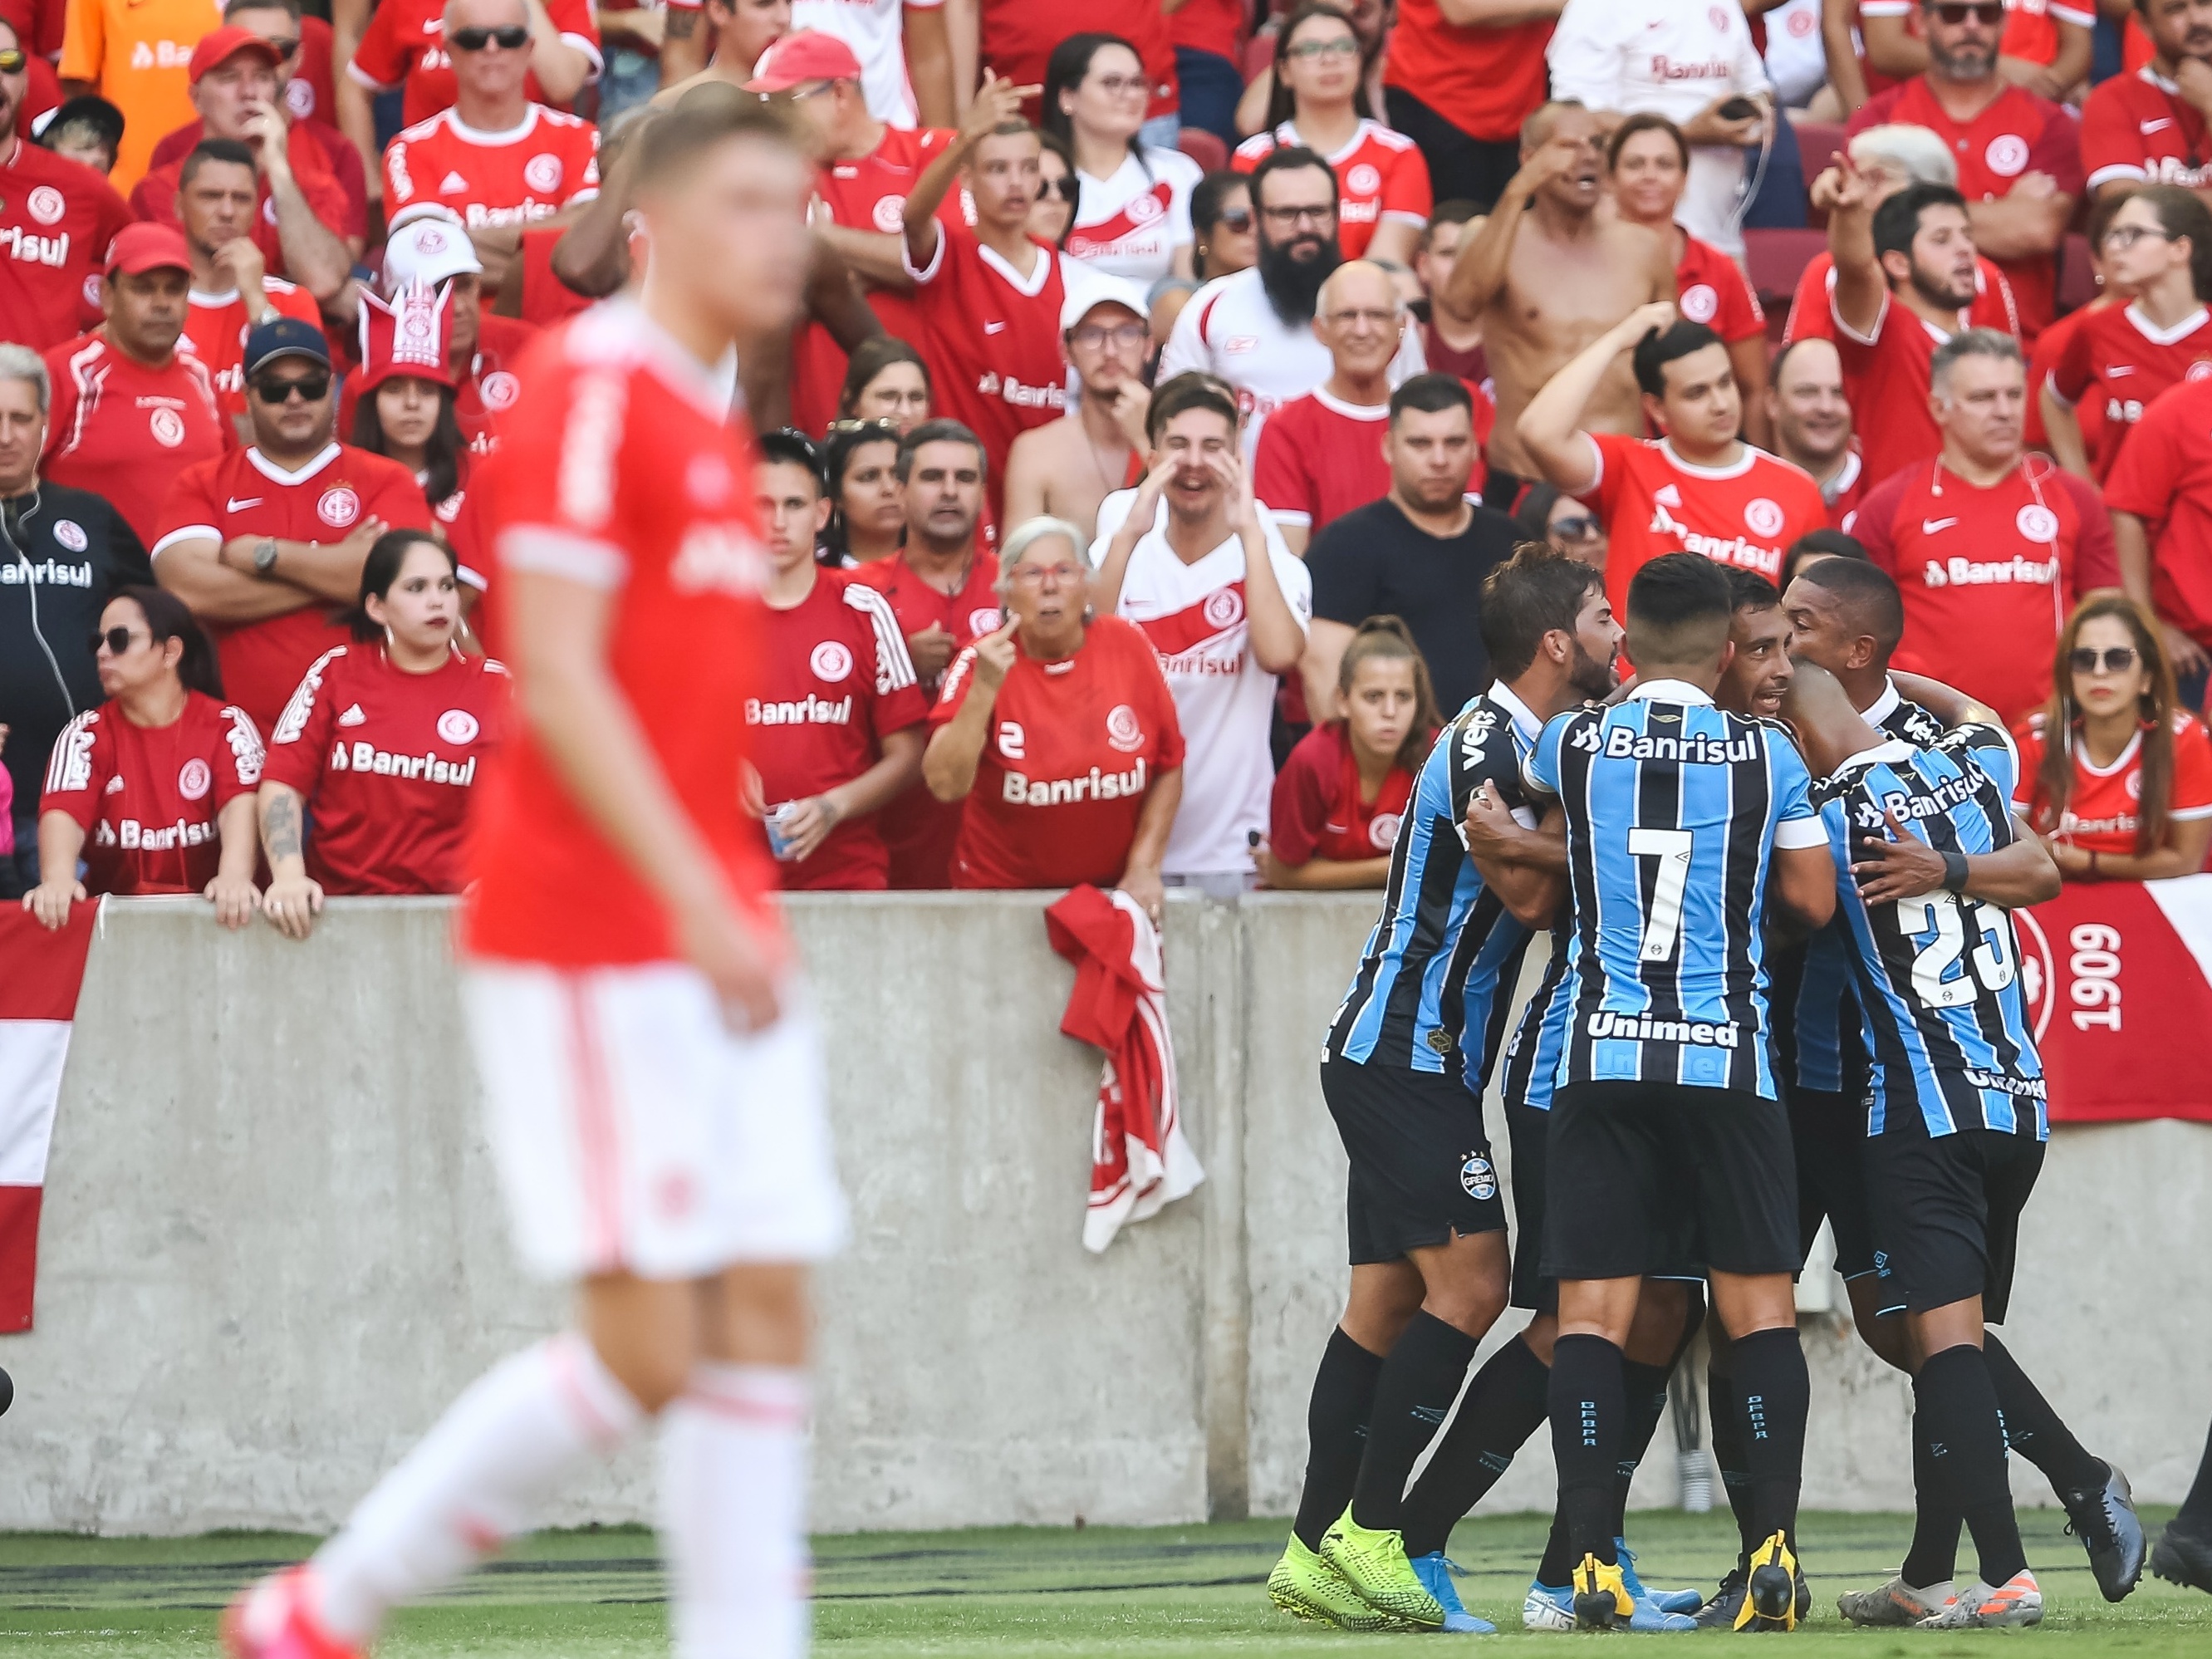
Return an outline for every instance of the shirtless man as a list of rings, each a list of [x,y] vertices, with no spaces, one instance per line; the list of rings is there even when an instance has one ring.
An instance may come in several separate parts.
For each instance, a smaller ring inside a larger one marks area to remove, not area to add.
[[[670,49],[664,45],[664,84],[650,100],[653,106],[668,108],[695,86],[708,81],[720,81],[738,88],[752,78],[757,63],[770,45],[791,30],[791,0],[705,0],[702,7],[671,7],[665,32],[677,42],[677,63],[696,57],[696,25],[702,20],[715,30],[714,52],[702,69],[678,79],[667,80]]]
[[[1478,316],[1495,387],[1498,416],[1490,442],[1484,500],[1506,511],[1537,471],[1516,430],[1522,409],[1561,367],[1640,305],[1675,298],[1675,276],[1665,241],[1650,229],[1598,214],[1604,167],[1601,118],[1577,104],[1548,103],[1531,115],[1522,129],[1522,166],[1481,229],[1459,250],[1441,299],[1443,308],[1461,317]],[[1608,372],[1583,412],[1588,429],[1640,437],[1643,428],[1638,392],[1625,356]]]
[[[1074,524],[1091,538],[1100,506],[1107,494],[1142,482],[1149,393],[1142,379],[1148,336],[1143,292],[1122,278],[1096,276],[1073,288],[1062,307],[1062,349],[1081,383],[1081,396],[1066,418],[1021,433],[1010,447],[1005,480],[1005,523],[1011,528],[1038,515],[1052,515]]]

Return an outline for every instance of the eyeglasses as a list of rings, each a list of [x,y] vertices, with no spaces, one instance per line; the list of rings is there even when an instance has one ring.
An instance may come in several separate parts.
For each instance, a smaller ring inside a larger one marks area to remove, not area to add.
[[[1360,50],[1358,40],[1349,37],[1340,37],[1323,40],[1304,41],[1288,47],[1283,55],[1288,60],[1310,61],[1323,58],[1354,58]]]
[[[141,636],[127,627],[117,626],[100,632],[95,632],[91,640],[91,648],[95,656],[104,645],[111,655],[118,656],[127,653]]]
[[[1080,190],[1079,180],[1071,173],[1056,179],[1041,181],[1042,194],[1055,197],[1072,205],[1079,201]]]
[[[1149,339],[1149,330],[1144,323],[1131,322],[1115,325],[1082,325],[1070,331],[1068,337],[1071,344],[1088,349],[1098,349],[1109,344],[1130,348],[1141,347]]]
[[[494,42],[505,51],[520,50],[529,40],[529,29],[521,26],[504,26],[496,28],[467,27],[455,31],[446,37],[451,49],[469,52],[481,52]]]
[[[1598,517],[1589,515],[1577,515],[1553,520],[1548,527],[1548,536],[1558,539],[1577,544],[1595,541],[1602,538],[1604,529]]]
[[[2103,238],[2104,246],[2109,248],[2124,251],[2132,247],[2140,240],[2147,237],[2171,242],[2172,237],[2161,228],[2115,224],[2107,228]]]
[[[1254,220],[1251,210],[1243,208],[1231,208],[1221,211],[1217,222],[1223,228],[1235,234],[1245,234],[1253,228]]]
[[[295,392],[305,404],[322,402],[331,390],[331,376],[327,372],[290,379],[267,377],[256,380],[253,390],[259,401],[272,407],[283,405]]]
[[[1288,227],[1309,219],[1320,225],[1334,222],[1337,214],[1336,204],[1331,203],[1325,204],[1267,205],[1260,210],[1269,225]]]
[[[1063,586],[1076,583],[1083,578],[1081,568],[1073,563],[1064,562],[1048,566],[1040,566],[1024,563],[1017,566],[1008,577],[1013,584],[1025,587],[1042,589],[1048,586]]]
[[[21,74],[27,69],[27,54],[20,48],[0,49],[0,74]]]
[[[1138,94],[1149,95],[1150,88],[1148,81],[1141,76],[1103,76],[1097,78],[1094,84],[1109,95],[1117,97]]]
[[[1400,317],[1396,311],[1371,308],[1348,308],[1325,313],[1324,320],[1333,325],[1347,327],[1364,323],[1379,331],[1396,325]]]
[[[2100,650],[2089,647],[2075,647],[2069,653],[2069,664],[2074,673],[2094,674],[2101,671],[2107,673],[2122,673],[2133,668],[2138,661],[2138,653],[2134,647],[2113,647]]]
[[[1960,27],[1970,20],[1985,27],[1997,27],[2004,22],[2005,8],[2000,0],[1978,0],[1978,3],[1960,3],[1954,0],[1944,0],[1941,3],[1925,6],[1947,27]]]

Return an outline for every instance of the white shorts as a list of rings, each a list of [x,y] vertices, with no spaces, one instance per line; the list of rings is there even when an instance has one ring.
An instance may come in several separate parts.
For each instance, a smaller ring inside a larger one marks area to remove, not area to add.
[[[767,1031],[747,1036],[729,1030],[708,981],[688,965],[667,963],[577,969],[482,960],[466,963],[462,980],[465,1012],[487,1102],[489,1137],[522,1260],[533,1274],[563,1280],[621,1270],[649,1279],[702,1278],[738,1261],[812,1261],[834,1253],[844,1238],[847,1214],[828,1133],[821,1043],[800,986],[787,986],[782,1018]]]

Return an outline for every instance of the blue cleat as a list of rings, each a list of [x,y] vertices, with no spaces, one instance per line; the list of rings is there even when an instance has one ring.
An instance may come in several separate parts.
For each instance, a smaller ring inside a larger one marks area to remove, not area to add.
[[[1524,1628],[1532,1631],[1572,1631],[1576,1626],[1571,1586],[1547,1586],[1533,1580],[1523,1602],[1522,1619]]]
[[[1695,1619],[1686,1614],[1664,1611],[1653,1601],[1638,1600],[1625,1627],[1632,1632],[1694,1632],[1699,1628]]]
[[[1705,1604],[1705,1597],[1695,1589],[1654,1590],[1642,1585],[1635,1570],[1636,1557],[1623,1538],[1615,1538],[1617,1554],[1624,1571],[1624,1583],[1640,1610],[1648,1603],[1666,1614],[1694,1613]],[[1632,1625],[1631,1628],[1645,1628],[1639,1625]]]
[[[1410,1560],[1415,1575],[1443,1610],[1443,1621],[1439,1628],[1448,1633],[1495,1634],[1496,1626],[1467,1612],[1453,1583],[1451,1565],[1441,1550]]]

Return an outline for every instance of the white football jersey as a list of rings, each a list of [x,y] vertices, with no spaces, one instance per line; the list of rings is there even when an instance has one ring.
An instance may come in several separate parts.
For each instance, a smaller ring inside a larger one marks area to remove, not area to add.
[[[835,36],[850,47],[862,65],[862,92],[871,115],[893,127],[906,130],[919,125],[918,106],[908,72],[903,39],[903,9],[941,8],[945,0],[793,0],[790,31],[812,30]]]
[[[1079,202],[1066,245],[1066,253],[1091,269],[1127,278],[1144,287],[1171,273],[1174,250],[1194,240],[1189,204],[1191,191],[1204,175],[1197,163],[1181,151],[1146,148],[1142,155],[1127,155],[1112,176],[1103,181],[1079,172]]]

